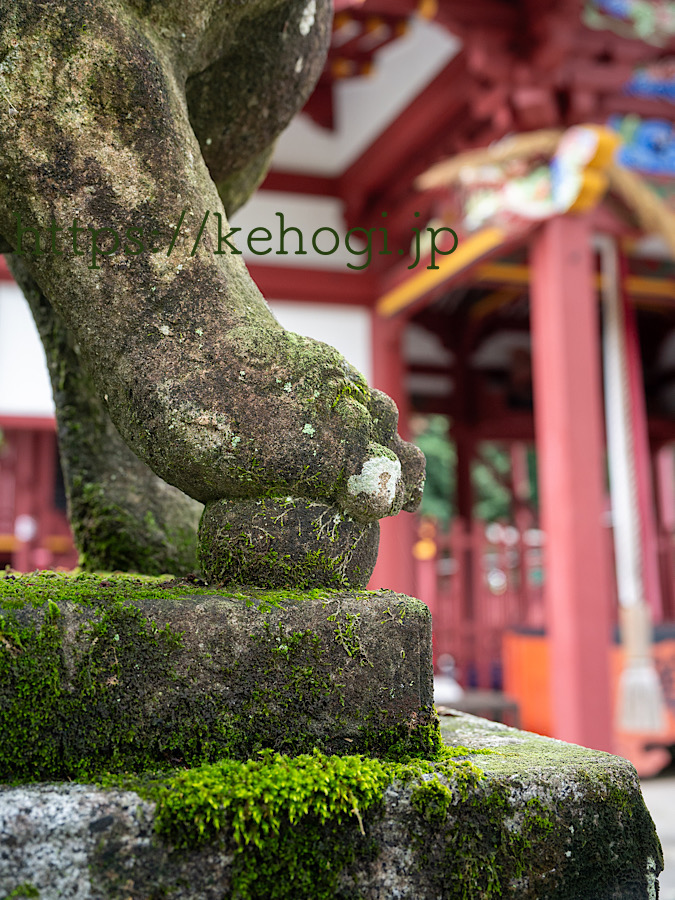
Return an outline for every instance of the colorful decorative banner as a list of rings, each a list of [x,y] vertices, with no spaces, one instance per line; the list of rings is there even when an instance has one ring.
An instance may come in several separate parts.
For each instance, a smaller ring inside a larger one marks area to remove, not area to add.
[[[609,126],[619,134],[624,142],[617,155],[617,161],[624,166],[654,175],[671,176],[675,175],[675,128],[670,121],[658,119],[642,119],[635,115],[620,116],[616,115],[609,118]]]
[[[461,168],[459,180],[463,201],[463,224],[467,230],[472,231],[489,224],[512,230],[522,223],[542,220],[558,214],[592,208],[603,195],[608,185],[608,180],[604,170],[613,158],[619,138],[607,129],[595,126],[575,126],[563,134],[552,157],[544,158],[540,155],[512,159],[506,162]]]
[[[627,93],[640,98],[666,100],[675,103],[675,56],[657,61],[637,70],[624,88]]]
[[[638,39],[657,46],[666,44],[675,34],[675,3],[670,0],[590,0],[584,9],[583,20],[587,26],[596,29],[608,29],[624,37],[631,39]]]

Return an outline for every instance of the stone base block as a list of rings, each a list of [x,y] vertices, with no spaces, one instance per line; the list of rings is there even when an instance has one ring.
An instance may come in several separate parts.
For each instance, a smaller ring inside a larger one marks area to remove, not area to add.
[[[432,708],[431,617],[424,603],[392,592],[359,592],[320,590],[306,592],[218,589],[126,576],[33,574],[22,578],[0,577],[0,780],[82,779],[104,770],[137,772],[180,765],[192,766],[224,757],[246,758],[267,747],[294,755],[317,748],[328,753],[432,752],[439,741]]]
[[[459,714],[442,718],[446,750],[435,763],[394,764],[363,757],[328,757],[315,754],[291,759],[271,753],[248,763],[228,761],[174,774],[165,780],[104,789],[80,784],[30,785],[0,790],[0,896],[110,900],[177,898],[184,900],[320,900],[325,897],[346,900],[490,900],[655,900],[662,859],[659,841],[642,799],[635,770],[627,761]]]

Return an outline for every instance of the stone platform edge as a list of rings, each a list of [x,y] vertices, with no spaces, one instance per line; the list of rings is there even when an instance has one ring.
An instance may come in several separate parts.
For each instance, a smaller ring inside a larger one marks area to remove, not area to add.
[[[539,900],[655,900],[662,863],[660,844],[642,798],[635,770],[627,760],[523,732],[458,713],[441,719],[447,755],[445,761],[394,766],[362,757],[302,756],[293,761],[270,753],[256,762],[228,762],[175,776],[168,792],[149,799],[148,791],[77,784],[25,785],[0,789],[0,897],[38,896],[44,900],[65,896],[78,900],[149,900],[158,896],[197,900],[227,897],[315,900],[322,898],[433,900],[440,898],[535,898]]]

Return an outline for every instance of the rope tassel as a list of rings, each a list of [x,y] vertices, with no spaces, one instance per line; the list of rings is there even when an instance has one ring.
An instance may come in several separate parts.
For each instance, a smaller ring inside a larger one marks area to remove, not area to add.
[[[627,344],[626,310],[620,287],[619,261],[615,241],[606,235],[598,238],[601,262],[604,324],[604,362],[607,439],[617,584],[620,609],[621,638],[624,651],[624,669],[621,675],[616,713],[618,731],[631,732],[662,732],[666,726],[666,713],[663,691],[652,657],[652,629],[650,611],[646,601],[645,583],[646,569],[643,548],[638,475],[636,461],[637,420],[636,399],[631,397],[630,356]],[[634,343],[637,339],[634,328],[630,334]]]

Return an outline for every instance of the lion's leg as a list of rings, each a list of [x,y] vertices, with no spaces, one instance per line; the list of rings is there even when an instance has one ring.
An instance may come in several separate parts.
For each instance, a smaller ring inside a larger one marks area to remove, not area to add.
[[[165,573],[184,575],[197,570],[197,530],[202,510],[201,505],[159,478],[122,441],[92,383],[80,362],[78,350],[58,315],[26,270],[25,260],[10,254],[7,258],[14,277],[28,301],[45,349],[55,402],[59,444],[71,525],[82,568],[107,571],[121,570],[157,575]]]
[[[355,371],[330,347],[287,333],[276,323],[238,256],[218,243],[215,227],[219,215],[222,235],[228,233],[220,199],[205,165],[189,121],[182,83],[165,45],[126,8],[111,1],[82,17],[78,0],[56,9],[52,3],[6,2],[1,5],[3,94],[10,105],[0,128],[0,231],[18,250],[17,213],[23,226],[36,225],[44,242],[51,223],[71,232],[53,233],[54,246],[38,256],[26,256],[27,267],[69,329],[121,435],[158,475],[200,501],[289,495],[337,504],[346,514],[365,525],[416,500],[421,476],[420,459],[371,416],[372,405],[382,406]],[[113,228],[121,243],[115,255],[95,257],[92,241],[109,248]],[[74,223],[94,233],[73,231]]]

